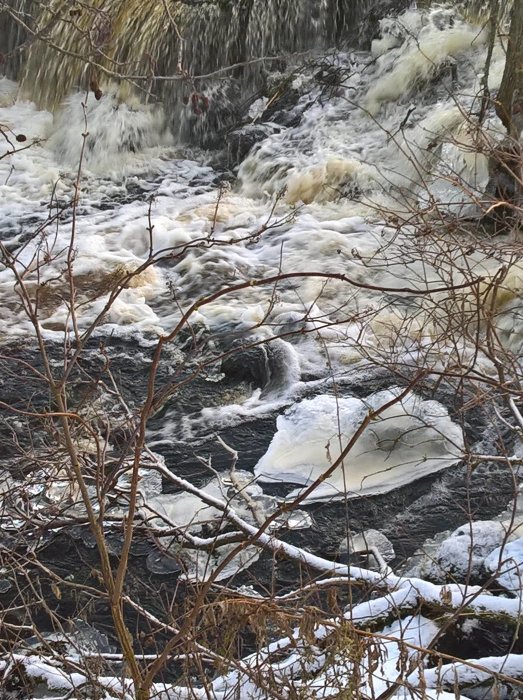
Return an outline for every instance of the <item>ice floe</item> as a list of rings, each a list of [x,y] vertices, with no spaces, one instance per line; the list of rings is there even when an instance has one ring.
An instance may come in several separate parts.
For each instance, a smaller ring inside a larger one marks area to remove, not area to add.
[[[317,482],[317,486],[303,501],[309,502],[384,493],[450,466],[459,461],[463,445],[462,429],[452,421],[446,408],[436,401],[423,399],[413,394],[408,394],[402,398],[400,388],[376,392],[365,400],[322,395],[297,403],[277,419],[277,431],[266,453],[254,468],[259,481],[290,482],[307,487]],[[340,456],[366,420],[370,420],[346,456],[340,460]],[[292,499],[301,493],[302,489],[297,489],[288,496]]]

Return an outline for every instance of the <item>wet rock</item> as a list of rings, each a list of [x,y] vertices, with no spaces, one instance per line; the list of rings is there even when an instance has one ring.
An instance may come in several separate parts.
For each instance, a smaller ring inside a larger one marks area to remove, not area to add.
[[[226,139],[227,161],[228,167],[233,167],[239,165],[246,157],[254,145],[276,131],[276,128],[264,124],[258,125],[254,124],[250,124],[234,130],[227,134]]]
[[[379,35],[379,24],[381,19],[399,14],[410,6],[410,0],[376,0],[360,23],[358,35],[358,43],[360,48],[366,50],[370,49],[372,40]]]
[[[234,128],[225,136],[226,152],[226,167],[236,167],[244,160],[255,145],[274,133],[278,133],[281,127],[289,128],[297,126],[300,122],[304,113],[312,103],[312,101],[300,100],[301,94],[299,90],[291,87],[276,85],[271,98],[261,98],[255,104],[261,101],[267,105],[257,114],[249,110],[249,118],[252,122]]]
[[[290,88],[283,91],[274,99],[269,99],[267,106],[261,116],[261,122],[270,122],[287,127],[292,127],[296,126],[300,123],[302,116],[308,105],[306,103],[299,106],[300,92],[294,88]]]
[[[226,377],[248,382],[254,387],[263,389],[263,394],[266,395],[284,390],[299,379],[300,373],[299,361],[293,347],[284,340],[275,338],[269,342],[242,349],[238,344],[238,350],[224,359],[221,368]],[[253,344],[257,341],[253,339],[249,343]]]
[[[261,388],[268,383],[270,375],[267,345],[259,345],[243,350],[238,349],[238,351],[224,358],[222,362],[221,369],[225,376],[240,381],[245,381],[255,387]]]

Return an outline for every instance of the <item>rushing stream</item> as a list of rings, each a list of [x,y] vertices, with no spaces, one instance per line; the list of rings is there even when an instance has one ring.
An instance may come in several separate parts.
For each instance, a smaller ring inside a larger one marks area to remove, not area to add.
[[[272,109],[265,96],[252,100],[242,127],[231,133],[258,141],[232,177],[229,128],[225,150],[204,152],[196,144],[180,145],[181,132],[195,139],[211,129],[210,118],[226,99],[224,89],[209,87],[207,111],[198,109],[191,97],[174,132],[160,104],[146,105],[114,85],[106,86],[100,99],[80,93],[70,95],[54,116],[25,99],[35,47],[24,70],[20,94],[16,83],[2,78],[0,123],[31,147],[2,160],[2,202],[0,218],[3,245],[15,255],[29,293],[38,294],[38,319],[45,339],[58,342],[72,329],[63,270],[74,225],[74,272],[80,331],[101,316],[95,336],[124,344],[122,383],[129,367],[145,362],[156,335],[171,331],[194,300],[254,279],[283,277],[272,285],[250,286],[203,304],[190,316],[190,328],[201,340],[189,352],[178,343],[171,362],[185,364],[207,362],[198,380],[165,401],[151,423],[150,446],[161,453],[182,451],[193,465],[196,448],[221,432],[240,453],[241,468],[253,468],[267,448],[277,413],[291,405],[287,418],[278,419],[277,437],[255,471],[261,478],[306,484],[325,467],[324,436],[335,435],[339,412],[348,435],[370,405],[378,407],[393,396],[398,381],[384,367],[415,367],[422,355],[428,367],[442,368],[460,329],[449,338],[449,317],[440,317],[447,286],[497,272],[501,261],[487,246],[465,252],[462,245],[451,251],[417,236],[415,227],[392,225],[436,203],[450,216],[473,214],[487,183],[486,157],[472,152],[465,117],[480,89],[478,67],[484,62],[486,34],[445,7],[426,13],[414,9],[381,21],[382,37],[373,42],[371,51],[320,53],[287,65],[289,99]],[[394,429],[355,450],[362,454],[382,449],[384,467],[376,466],[375,456],[344,486],[341,472],[331,477],[329,490],[311,493],[310,500],[383,492],[458,462],[464,435],[440,402],[425,405],[412,395]],[[0,330],[4,344],[19,344],[31,335],[31,322],[13,291],[12,270],[0,270]],[[414,430],[413,445],[435,442],[412,461],[399,452],[390,464],[387,456],[402,431]],[[499,331],[510,349],[520,350],[520,326],[513,323],[513,298],[509,293],[506,313],[499,314]],[[265,425],[259,449],[244,451],[242,435],[251,423]],[[109,308],[105,308],[111,286],[147,263],[143,270],[130,278]],[[502,73],[503,55],[495,49],[489,77],[494,88]],[[360,399],[337,400],[330,394],[337,385],[357,390]],[[265,45],[258,33],[267,16],[250,18],[251,39]],[[281,3],[294,23],[304,20],[297,3]],[[35,78],[40,89],[52,94],[53,72]],[[78,163],[82,163],[78,207],[71,208]],[[271,72],[266,79],[276,85],[284,74]],[[393,392],[374,395],[367,385]],[[319,44],[329,38],[317,28]],[[509,285],[517,287],[517,269]],[[312,403],[298,401],[317,394]],[[35,265],[44,253],[45,265]],[[74,78],[66,72],[65,86]]]
[[[476,142],[468,115],[478,112],[489,32],[478,22],[479,7],[422,9],[389,2],[392,15],[369,20],[372,3],[292,0],[227,3],[179,3],[169,22],[162,3],[109,1],[95,20],[86,9],[69,28],[47,16],[49,43],[30,42],[25,52],[12,55],[0,80],[0,126],[9,155],[0,159],[0,242],[16,262],[0,268],[0,324],[2,401],[20,408],[44,406],[48,398],[35,377],[20,384],[15,359],[40,367],[32,323],[20,295],[20,278],[38,308],[38,323],[55,367],[63,361],[64,346],[95,323],[70,399],[84,409],[82,372],[93,378],[107,357],[126,405],[131,411],[143,402],[157,337],[170,334],[196,300],[201,300],[161,358],[156,387],[161,391],[148,426],[148,446],[173,472],[219,495],[223,486],[213,480],[231,465],[230,447],[238,452],[237,476],[265,516],[275,511],[279,500],[297,497],[332,464],[369,411],[391,404],[354,444],[352,467],[341,466],[305,499],[284,524],[290,542],[336,557],[348,523],[354,531],[378,529],[393,543],[398,567],[428,538],[463,524],[469,514],[482,521],[499,515],[514,494],[513,476],[499,462],[485,462],[473,470],[460,459],[465,448],[480,454],[495,454],[500,440],[515,447],[502,417],[480,403],[472,382],[450,380],[456,357],[480,376],[491,376],[495,364],[488,353],[476,353],[470,323],[481,330],[469,287],[479,279],[490,281],[510,257],[488,239],[470,246],[465,228],[445,239],[443,221],[476,221],[489,176],[488,161]],[[217,515],[194,496],[176,494],[162,481],[144,484],[142,495],[148,511],[200,534]],[[519,356],[523,339],[518,296],[523,270],[514,264],[496,298],[496,330],[503,348]],[[34,423],[5,414],[1,428],[6,461],[15,479],[28,426],[41,453],[50,448]],[[134,550],[136,578],[177,573],[181,566],[160,549],[140,540]],[[142,80],[118,81],[117,71],[143,77],[154,60],[156,76],[175,76],[181,60],[188,74],[200,75],[262,56],[273,58],[202,80],[157,80],[154,90]],[[89,549],[94,541],[79,527],[70,538],[46,541],[48,558],[67,571],[78,554],[78,540]],[[91,92],[77,90],[88,83],[81,59],[55,53],[53,43],[80,57],[88,48],[84,28],[89,27],[93,63],[111,61],[114,81],[99,77]],[[109,454],[121,448],[125,411],[97,392],[85,402],[111,422]],[[270,587],[272,574],[252,549],[223,574],[251,566],[252,577]],[[48,473],[34,497],[61,504],[67,487]],[[185,575],[205,577],[223,553],[210,563],[194,550],[184,558]],[[8,22],[0,31],[8,52],[31,35]],[[492,91],[500,85],[505,54],[495,45],[488,80]],[[72,258],[76,296],[76,329],[71,319],[67,267]],[[487,114],[485,131],[494,142],[503,130],[492,111]],[[298,575],[281,564],[280,586]],[[31,2],[11,3],[30,14]],[[421,368],[417,386],[407,389]]]

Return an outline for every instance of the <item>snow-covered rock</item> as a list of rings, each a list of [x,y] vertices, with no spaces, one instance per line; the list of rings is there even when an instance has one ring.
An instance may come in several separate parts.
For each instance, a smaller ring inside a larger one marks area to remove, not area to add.
[[[494,520],[468,522],[459,527],[449,534],[444,534],[426,542],[422,549],[415,554],[411,563],[404,572],[407,575],[439,581],[450,579],[463,582],[468,579],[477,580],[485,576],[484,559],[507,539],[507,529],[502,522]]]
[[[510,520],[494,520],[474,521],[464,524],[449,534],[444,533],[426,541],[422,548],[416,552],[407,566],[403,571],[403,575],[429,579],[441,582],[448,580],[460,582],[473,581],[480,582],[489,578],[493,572],[497,571],[502,547],[504,551],[500,561],[515,557],[518,550],[518,542],[523,542],[521,535],[523,525],[518,518]],[[517,579],[511,578],[504,579],[505,583],[498,577],[499,582],[510,590],[514,590],[513,585],[517,585]],[[502,569],[502,574],[512,571],[511,576],[516,576],[513,563]],[[521,560],[523,563],[523,544],[521,544]]]
[[[506,536],[506,532],[501,523],[496,521],[476,521],[464,525],[458,528],[441,543],[431,568],[431,578],[440,578],[449,575],[456,577],[461,580],[469,575],[475,579],[482,573],[484,558],[499,546]]]
[[[507,590],[520,597],[523,595],[523,537],[522,537],[494,549],[484,561],[485,568],[489,571],[496,574],[496,580]]]

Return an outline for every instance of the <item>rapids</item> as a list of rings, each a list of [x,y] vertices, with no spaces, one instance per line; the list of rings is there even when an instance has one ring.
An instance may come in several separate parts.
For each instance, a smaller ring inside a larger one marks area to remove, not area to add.
[[[240,467],[273,478],[275,469],[285,476],[285,465],[271,458],[271,438],[289,427],[278,413],[291,406],[290,416],[299,416],[299,433],[314,438],[313,462],[300,461],[302,471],[330,461],[317,434],[315,406],[328,404],[328,428],[337,433],[333,395],[340,391],[348,437],[367,397],[397,386],[397,367],[404,385],[419,368],[440,373],[459,359],[486,376],[493,371],[492,358],[476,350],[470,339],[483,330],[485,318],[469,292],[472,284],[485,284],[484,306],[497,304],[496,325],[505,348],[520,355],[523,331],[517,310],[522,269],[511,266],[502,293],[489,296],[488,284],[507,261],[488,239],[471,247],[466,230],[459,237],[423,236],[428,226],[440,231],[434,209],[446,220],[475,220],[488,182],[488,163],[469,116],[476,114],[489,33],[456,7],[408,8],[382,19],[370,47],[350,49],[351,28],[370,6],[366,1],[334,3],[270,0],[256,3],[181,3],[170,19],[159,2],[148,16],[144,2],[106,2],[94,25],[86,10],[64,24],[44,15],[49,43],[31,42],[21,67],[13,57],[0,81],[0,125],[5,141],[0,159],[0,235],[4,252],[14,261],[0,269],[0,340],[6,348],[29,348],[34,333],[19,293],[19,277],[36,306],[43,339],[57,347],[95,325],[94,339],[124,344],[119,373],[145,373],[155,341],[173,330],[193,304],[190,321],[162,368],[166,383],[179,365],[205,366],[191,394],[163,395],[149,428],[150,445],[172,466],[195,471],[194,449],[206,449],[216,432],[240,452]],[[483,438],[471,424],[459,427],[448,387],[430,404],[434,413],[413,417],[433,427],[434,452],[423,450],[410,461],[396,444],[405,416],[392,426],[379,464],[367,455],[366,471],[387,471],[388,457],[415,467],[389,483],[374,474],[364,495],[376,495],[426,477],[458,462],[464,434],[475,444]],[[118,66],[125,65],[131,76],[142,76],[151,60],[160,76],[174,75],[178,67],[197,75],[263,55],[279,61],[255,61],[237,77],[216,83],[156,80],[156,92],[118,81]],[[77,55],[93,50],[92,64],[104,64],[113,80],[100,80],[98,95],[80,90],[86,78]],[[230,133],[258,129],[255,142],[240,164],[229,160]],[[495,46],[489,76],[489,89],[496,90],[502,77],[504,53]],[[72,323],[66,267],[72,244],[77,320]],[[487,115],[486,131],[489,144],[501,139],[502,128],[492,112]],[[308,502],[346,495],[340,479]],[[275,85],[291,91],[292,101],[274,110]],[[5,31],[11,48],[32,33],[12,28]],[[408,497],[430,503],[425,481]],[[290,481],[307,484],[310,477],[301,472]],[[65,3],[50,3],[50,15]],[[56,55],[56,42],[69,56]],[[407,413],[419,401],[407,400]],[[212,465],[228,464],[223,455]]]

